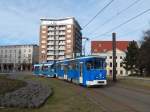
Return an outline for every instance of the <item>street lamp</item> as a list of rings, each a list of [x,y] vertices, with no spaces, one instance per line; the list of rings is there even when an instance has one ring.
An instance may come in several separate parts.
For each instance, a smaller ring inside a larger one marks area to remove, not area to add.
[[[85,41],[83,45],[83,51],[85,57],[85,52],[86,42],[90,40],[88,37],[82,37],[83,41],[84,39]]]

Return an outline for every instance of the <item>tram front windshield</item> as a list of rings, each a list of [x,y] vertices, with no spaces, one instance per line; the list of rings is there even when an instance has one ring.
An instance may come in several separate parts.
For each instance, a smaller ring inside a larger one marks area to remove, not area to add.
[[[39,66],[35,66],[34,69],[35,70],[39,70],[41,68]]]
[[[44,66],[43,65],[42,70],[48,70],[48,66]]]
[[[92,59],[86,62],[87,70],[94,69],[104,69],[105,68],[105,64],[104,60],[97,58],[93,59]]]

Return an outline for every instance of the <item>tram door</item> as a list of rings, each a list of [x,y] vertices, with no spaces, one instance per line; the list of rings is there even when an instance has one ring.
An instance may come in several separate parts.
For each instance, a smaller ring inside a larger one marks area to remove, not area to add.
[[[83,83],[83,62],[80,62],[79,67],[80,72],[79,83]]]
[[[67,65],[64,64],[63,66],[64,68],[64,79],[68,80],[67,79]]]

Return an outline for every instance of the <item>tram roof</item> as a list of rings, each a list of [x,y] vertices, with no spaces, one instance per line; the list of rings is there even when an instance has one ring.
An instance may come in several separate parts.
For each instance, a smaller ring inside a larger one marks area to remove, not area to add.
[[[34,64],[34,66],[39,66],[46,65],[44,66],[53,65],[53,63],[41,63],[39,64]]]
[[[106,56],[84,56],[86,57],[81,57],[72,59],[68,59],[56,62],[56,63],[65,62],[76,60],[87,60],[93,58],[97,58],[106,59]]]

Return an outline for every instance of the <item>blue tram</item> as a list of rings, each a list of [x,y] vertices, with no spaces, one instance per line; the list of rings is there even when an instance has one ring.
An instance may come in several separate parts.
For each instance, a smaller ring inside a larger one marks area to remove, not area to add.
[[[45,76],[48,77],[56,77],[60,79],[66,80],[75,83],[80,84],[86,86],[102,85],[106,85],[107,84],[106,75],[106,66],[105,57],[93,56],[89,56],[87,57],[82,57],[74,59],[69,59],[61,61],[57,61],[56,63],[50,64],[47,63],[43,64],[38,64],[34,65],[34,74],[39,75]]]
[[[46,77],[55,77],[55,72],[54,65],[52,64],[46,63],[42,65],[42,75]]]
[[[33,74],[37,76],[41,76],[50,77],[55,77],[55,70],[53,64],[45,63],[43,64],[35,64],[33,67]]]
[[[38,76],[42,74],[42,70],[41,67],[42,69],[42,64],[35,64],[33,67],[33,74],[37,76]]]
[[[58,78],[66,80],[79,84],[86,86],[99,85],[105,85],[107,84],[106,77],[106,68],[105,57],[102,57],[90,56],[88,57],[84,57],[73,59],[67,60],[56,62],[55,69],[56,67],[56,73]]]

